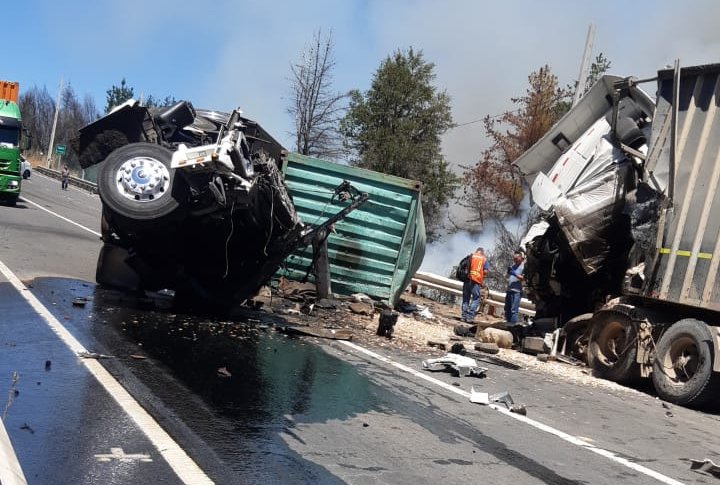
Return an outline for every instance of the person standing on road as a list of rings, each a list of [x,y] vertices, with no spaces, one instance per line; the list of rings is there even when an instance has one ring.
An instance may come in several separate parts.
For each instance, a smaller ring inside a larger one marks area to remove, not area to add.
[[[489,270],[489,265],[484,253],[484,249],[479,246],[470,257],[468,278],[464,281],[463,286],[462,320],[465,322],[472,323],[481,304],[481,292],[483,281]]]
[[[515,337],[519,338],[518,332],[514,331],[518,323],[520,302],[523,294],[522,286],[524,279],[524,254],[519,249],[513,253],[513,264],[508,267],[507,272],[508,283],[507,287],[505,303],[505,316],[506,324]]]
[[[62,190],[67,190],[69,178],[69,167],[66,163],[64,165],[61,172],[61,186]]]

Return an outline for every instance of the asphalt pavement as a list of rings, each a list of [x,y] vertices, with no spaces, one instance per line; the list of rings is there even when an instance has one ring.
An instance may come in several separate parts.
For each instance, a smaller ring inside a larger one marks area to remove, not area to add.
[[[95,286],[93,279],[99,244],[100,202],[97,197],[74,189],[60,192],[59,182],[36,175],[24,184],[23,201],[15,208],[0,206],[0,262],[6,271],[0,278],[0,321],[4,351],[0,356],[0,391],[7,388],[9,404],[3,420],[29,483],[194,483],[197,477],[218,483],[470,483],[489,480],[494,483],[707,483],[715,479],[690,470],[690,459],[716,458],[720,447],[718,416],[677,407],[667,408],[652,396],[634,391],[616,391],[570,383],[535,371],[506,369],[490,365],[485,379],[421,371],[421,356],[360,347],[350,343],[286,337],[275,332],[262,315],[236,319],[178,314],[155,307],[151,298],[137,298]],[[470,387],[487,392],[509,391],[514,400],[527,405],[528,417],[468,402]],[[79,358],[80,350],[108,358]],[[21,376],[13,385],[13,372]]]

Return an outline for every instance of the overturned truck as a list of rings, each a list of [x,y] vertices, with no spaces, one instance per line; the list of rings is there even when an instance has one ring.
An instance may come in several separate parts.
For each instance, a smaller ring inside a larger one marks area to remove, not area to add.
[[[536,302],[537,318],[564,328],[566,351],[585,358],[597,376],[622,382],[650,376],[659,397],[681,405],[717,406],[720,389],[720,207],[720,121],[717,111],[720,86],[720,64],[662,70],[655,78],[643,80],[605,76],[539,141],[515,162],[530,184],[533,201],[542,212],[542,221],[532,227],[523,240],[527,250],[526,279],[529,297]],[[638,86],[657,81],[657,99],[652,99]]]
[[[251,297],[275,272],[286,257],[301,245],[310,243],[315,233],[336,221],[360,204],[363,200],[347,200],[343,210],[315,227],[306,227],[298,217],[278,165],[284,150],[260,125],[242,116],[239,110],[228,113],[196,109],[186,100],[162,109],[149,109],[133,99],[81,130],[73,145],[82,168],[101,163],[96,181],[102,202],[102,246],[95,275],[99,284],[131,290],[173,290],[176,302],[212,304],[224,307]]]

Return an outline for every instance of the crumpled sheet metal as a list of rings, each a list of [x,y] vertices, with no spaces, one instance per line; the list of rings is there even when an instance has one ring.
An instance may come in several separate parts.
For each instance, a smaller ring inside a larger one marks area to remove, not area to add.
[[[709,459],[701,460],[697,460],[691,459],[691,470],[693,470],[707,473],[717,478],[720,478],[720,467],[713,462],[713,461]]]
[[[486,373],[488,369],[483,367],[479,367],[475,359],[457,354],[449,353],[446,356],[432,359],[422,360],[422,368],[429,371],[444,371],[451,370],[460,377],[472,376],[477,377],[485,377]]]
[[[625,204],[625,197],[630,175],[630,166],[626,163],[617,166],[614,170],[607,172],[583,185],[575,188],[564,197],[558,200],[555,206],[555,215],[573,253],[582,266],[586,274],[591,275],[602,270],[609,253],[609,240],[618,235],[614,233],[617,217],[622,214]]]

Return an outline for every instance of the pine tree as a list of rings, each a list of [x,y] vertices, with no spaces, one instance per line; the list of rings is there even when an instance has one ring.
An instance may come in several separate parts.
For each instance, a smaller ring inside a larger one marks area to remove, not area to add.
[[[440,216],[458,182],[441,153],[441,136],[453,126],[450,105],[450,98],[445,91],[438,91],[433,84],[435,79],[434,64],[424,60],[422,52],[410,49],[405,52],[397,51],[383,61],[374,76],[370,89],[365,94],[356,90],[351,92],[348,112],[341,123],[341,132],[345,137],[347,146],[356,157],[350,162],[361,167],[423,182],[422,204],[428,237],[433,239],[440,224]]]

